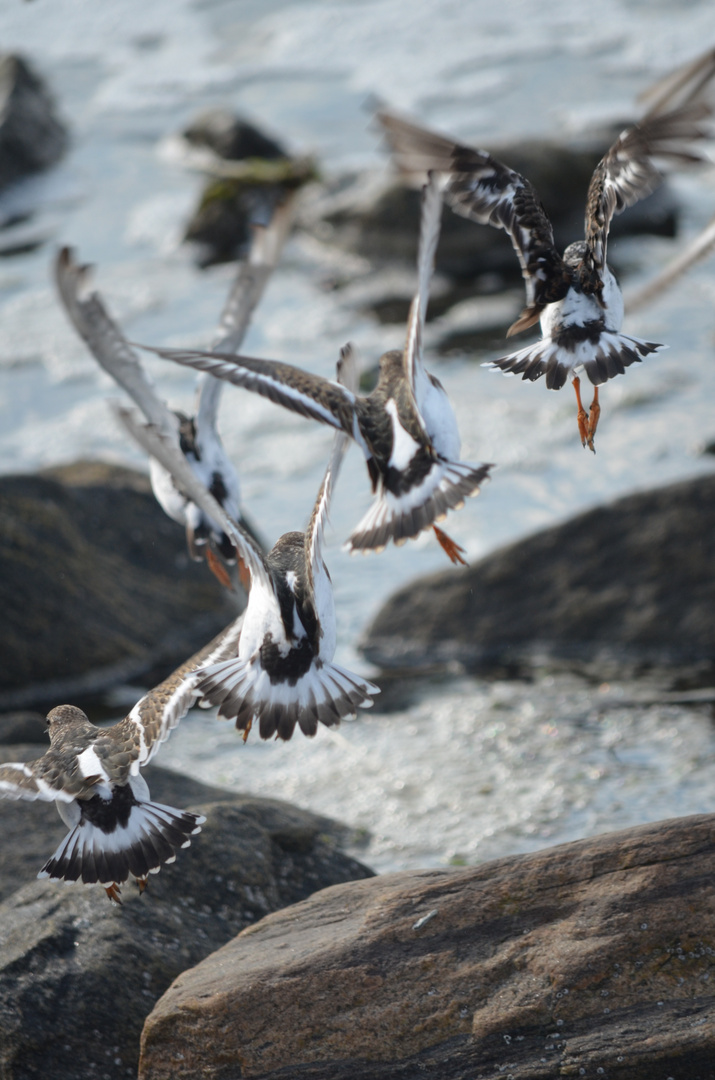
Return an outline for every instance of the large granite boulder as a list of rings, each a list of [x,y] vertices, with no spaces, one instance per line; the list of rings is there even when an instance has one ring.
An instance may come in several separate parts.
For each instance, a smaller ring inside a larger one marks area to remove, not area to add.
[[[701,816],[653,824],[463,870],[410,871],[331,888],[296,906],[267,917],[175,981],[149,1015],[143,1033],[139,1080],[173,1080],[302,1077],[318,1080],[437,1077],[441,1080],[476,1080],[498,1076],[534,1080],[584,1076],[612,1080],[713,1080],[715,1069],[715,816]]]
[[[541,664],[573,667],[605,678],[659,665],[696,678],[710,677],[715,666],[715,475],[709,475],[623,498],[499,550],[465,571],[444,571],[412,583],[390,597],[366,632],[362,650],[372,662],[387,668],[460,663],[469,669],[517,671]]]
[[[235,617],[238,601],[219,586],[204,564],[195,564],[188,558],[183,530],[165,516],[151,494],[146,476],[130,470],[102,464],[79,464],[36,476],[7,476],[0,479],[0,657],[0,710],[56,705],[62,701],[79,701],[116,683],[141,679],[158,682]]]
[[[0,189],[28,174],[51,166],[61,158],[68,146],[68,135],[65,127],[57,115],[52,96],[43,81],[23,58],[12,54],[1,54],[0,59]]]
[[[66,830],[52,805],[0,801],[3,844],[0,853],[0,882],[6,895],[0,906],[0,1075],[5,1080],[105,1078],[112,1080],[136,1075],[140,1032],[147,1013],[174,978],[263,916],[331,884],[368,876],[372,872],[340,852],[347,831],[326,819],[273,800],[240,797],[149,766],[145,771],[154,800],[198,810],[208,817],[201,832],[174,863],[151,878],[144,896],[126,884],[121,909],[111,904],[100,887],[30,881]],[[20,759],[19,748],[7,748],[6,759]]]

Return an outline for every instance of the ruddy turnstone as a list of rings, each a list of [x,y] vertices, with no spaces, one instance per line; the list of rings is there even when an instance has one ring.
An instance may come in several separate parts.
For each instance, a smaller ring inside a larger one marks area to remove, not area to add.
[[[291,410],[343,431],[355,440],[365,456],[375,500],[348,540],[350,551],[382,550],[391,539],[399,545],[442,520],[450,509],[459,509],[467,496],[476,495],[491,466],[459,461],[460,440],[453,408],[441,383],[424,369],[422,357],[422,336],[441,218],[441,196],[437,182],[432,178],[423,192],[418,268],[418,289],[411,306],[405,349],[386,352],[380,359],[378,384],[369,396],[360,396],[337,383],[288,364],[211,351],[153,348],[161,356],[198,369],[258,393]],[[462,561],[459,547],[438,528],[434,531],[452,561]]]
[[[234,653],[244,616],[240,617],[143,698],[123,720],[108,728],[95,727],[80,708],[65,704],[52,709],[46,718],[51,747],[41,758],[25,763],[0,764],[0,798],[55,801],[60,816],[70,831],[39,872],[38,878],[103,885],[110,899],[120,903],[120,886],[132,875],[143,892],[149,873],[157,873],[163,864],[173,862],[181,848],[187,848],[205,820],[202,816],[152,802],[146,781],[140,773],[191,706],[197,695],[197,668],[224,659]]]
[[[548,389],[560,389],[570,376],[577,398],[579,431],[583,445],[592,449],[600,412],[598,387],[633,363],[665,347],[620,333],[624,310],[620,287],[606,260],[607,240],[612,217],[654,190],[663,180],[655,161],[681,165],[704,159],[693,151],[693,144],[707,134],[703,122],[711,113],[708,104],[694,100],[670,112],[650,111],[641,123],[624,130],[595,168],[586,198],[585,239],[569,245],[562,256],[555,247],[552,226],[531,183],[487,152],[467,147],[383,110],[377,114],[400,170],[412,173],[430,169],[446,175],[445,199],[458,214],[507,231],[519,259],[526,286],[526,306],[507,332],[508,337],[541,322],[541,341],[484,365],[534,382],[544,375]],[[580,399],[580,374],[582,370],[594,386],[594,396],[588,416]]]
[[[306,532],[290,532],[283,535],[266,556],[239,524],[233,523],[194,474],[174,444],[160,430],[141,423],[133,413],[121,409],[121,416],[131,434],[170,471],[177,487],[219,523],[235,545],[251,575],[251,586],[236,656],[217,663],[207,663],[198,674],[197,688],[203,697],[219,708],[219,715],[235,719],[236,727],[247,735],[255,721],[262,738],[290,739],[297,723],[306,736],[315,736],[319,722],[331,727],[360,707],[369,707],[379,687],[331,662],[336,648],[336,622],[331,580],[322,556],[322,536],[334,484],[348,440],[343,433],[336,434],[333,451]],[[347,368],[353,362],[349,353],[343,352],[343,363]]]
[[[59,293],[70,320],[99,363],[132,398],[150,422],[176,440],[199,477],[232,518],[240,520],[249,531],[254,530],[240,509],[240,492],[238,476],[223,447],[217,428],[217,414],[223,384],[208,374],[200,378],[196,416],[170,410],[160,399],[134,351],[109,315],[99,293],[87,291],[88,268],[79,266],[68,247],[59,252],[56,264],[56,279]],[[292,218],[292,199],[277,208],[269,227],[256,229],[249,259],[241,265],[223,311],[212,345],[230,352],[240,348],[251,318],[280,255]],[[230,582],[221,563],[213,553],[214,546],[226,562],[234,561],[235,551],[227,536],[195,505],[177,491],[169,475],[156,461],[151,460],[150,477],[155,495],[167,515],[185,527],[189,554],[200,561],[205,553],[212,570],[222,583],[230,587]]]

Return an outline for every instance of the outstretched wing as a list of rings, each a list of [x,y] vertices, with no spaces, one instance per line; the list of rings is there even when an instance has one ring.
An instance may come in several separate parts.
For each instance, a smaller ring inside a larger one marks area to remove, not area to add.
[[[248,259],[241,264],[223,310],[218,327],[211,344],[211,349],[226,352],[238,352],[255,309],[260,301],[267,282],[279,259],[293,220],[295,200],[293,195],[289,195],[275,210],[267,227],[254,225],[253,239]]]
[[[217,663],[236,655],[244,615],[243,613],[208,644],[177,668],[169,677],[140,699],[126,718],[99,735],[93,744],[94,751],[100,759],[111,782],[125,784],[130,774],[136,774],[141,766],[147,764],[193,704],[197,696],[198,669],[206,664]]]
[[[682,251],[676,256],[654,277],[639,288],[629,293],[624,297],[626,314],[630,314],[649,304],[669,288],[695,265],[706,258],[715,248],[715,218],[712,218],[701,233]]]
[[[266,567],[263,553],[255,540],[238,523],[234,522],[207,489],[191,468],[178,446],[151,425],[142,424],[135,412],[116,405],[116,413],[120,421],[139,444],[169,472],[177,489],[184,497],[193,502],[211,519],[215,521],[231,540],[252,577],[258,577],[267,588],[272,588],[270,576]]]
[[[314,582],[322,555],[321,553],[323,534],[329,511],[332,494],[347,446],[348,436],[341,431],[335,435],[330,460],[319,491],[305,535],[305,548],[310,577],[311,589],[314,589]],[[342,347],[337,367],[337,380],[353,392],[357,391],[359,375],[356,355],[351,344]]]
[[[713,80],[715,73],[715,49],[709,48],[705,53],[671,71],[640,94],[638,98],[639,103],[647,107],[646,118],[679,108],[692,102],[704,100],[709,97],[712,104]]]
[[[89,267],[78,265],[70,248],[65,247],[60,250],[55,263],[55,278],[61,300],[72,323],[98,362],[129,395],[143,413],[147,421],[166,434],[173,434],[178,442],[178,421],[175,415],[158,396],[152,383],[144,371],[138,357],[108,313],[98,292],[88,290]]]
[[[300,415],[314,419],[344,432],[360,441],[355,416],[356,395],[332,381],[286,363],[208,351],[180,349],[158,348],[141,345],[163,358],[207,372],[240,387],[250,390]]]
[[[474,221],[505,230],[509,236],[520,263],[526,289],[526,306],[520,317],[509,330],[510,335],[534,325],[545,305],[563,297],[568,286],[561,257],[554,245],[553,229],[534,188],[528,180],[485,151],[470,148],[382,110],[376,115],[383,128],[398,166],[404,172],[413,172],[423,168],[448,174],[444,197],[454,211]]]
[[[71,794],[63,790],[64,774],[51,757],[45,757],[26,763],[8,763],[0,765],[0,798],[51,801],[73,802],[76,794]]]
[[[696,102],[670,112],[649,114],[642,122],[627,129],[620,135],[596,167],[589,186],[586,208],[585,235],[595,269],[599,270],[605,265],[608,234],[612,217],[654,191],[663,182],[663,170],[673,166],[681,166],[705,162],[706,158],[694,149],[693,144],[707,137],[708,131],[705,122],[711,111],[705,102]]]
[[[254,225],[253,239],[249,255],[240,265],[222,312],[218,326],[211,343],[212,350],[219,350],[226,353],[237,353],[240,349],[254,312],[262,297],[269,279],[276,266],[292,223],[295,199],[291,193],[275,210],[267,227]],[[200,431],[216,427],[218,408],[223,382],[205,373],[200,380],[197,410],[197,425]]]
[[[438,176],[434,173],[430,173],[422,195],[417,268],[418,272],[418,288],[410,308],[404,356],[405,373],[414,398],[414,404],[422,422],[422,427],[426,428],[420,405],[428,389],[427,384],[428,376],[423,366],[422,345],[431,280],[434,269],[435,257],[441,226],[442,198]]]

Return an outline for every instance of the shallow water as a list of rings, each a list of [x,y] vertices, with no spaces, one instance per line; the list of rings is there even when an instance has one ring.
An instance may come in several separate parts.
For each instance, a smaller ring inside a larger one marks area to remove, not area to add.
[[[97,267],[96,280],[130,338],[160,344],[207,343],[233,273],[229,266],[199,273],[178,238],[203,181],[173,162],[166,141],[201,108],[221,102],[243,112],[300,152],[314,151],[325,173],[384,165],[362,106],[371,94],[457,135],[494,147],[507,138],[561,135],[597,121],[632,116],[634,95],[668,67],[700,51],[713,33],[711,4],[608,2],[590,10],[557,0],[544,12],[524,2],[493,5],[396,0],[319,3],[129,0],[99,11],[85,0],[59,0],[50,6],[3,4],[3,44],[29,55],[49,80],[73,129],[73,148],[62,166],[0,198],[0,217],[39,201],[43,210],[21,228],[48,241],[35,251],[0,260],[0,449],[4,471],[22,471],[86,456],[142,464],[105,409],[112,387],[71,330],[54,297],[49,264],[56,245],[68,242]],[[420,702],[403,713],[369,715],[310,741],[243,746],[230,728],[201,713],[182,725],[158,760],[216,782],[292,799],[375,833],[365,858],[381,868],[487,857],[650,819],[713,808],[711,724],[704,710],[661,708],[591,714],[594,691],[577,682],[490,685],[458,678],[426,689]],[[472,558],[614,496],[713,470],[701,447],[715,438],[714,283],[712,265],[705,264],[654,307],[627,321],[630,332],[670,344],[670,349],[605,387],[596,458],[579,447],[571,391],[555,394],[481,369],[486,354],[439,359],[433,348],[450,320],[429,324],[428,359],[455,401],[466,459],[496,462],[492,481],[447,526]],[[368,360],[402,343],[403,327],[383,327],[323,287],[337,255],[298,235],[291,241],[246,341],[246,351],[290,360],[331,375],[340,345],[351,339]],[[245,507],[269,538],[306,523],[329,451],[330,432],[229,388],[223,402],[221,429],[241,472]],[[360,632],[393,588],[445,564],[444,555],[430,536],[377,557],[350,559],[339,547],[370,501],[363,463],[352,449],[337,492],[327,550],[339,615],[338,661],[370,673],[355,648]],[[675,251],[676,241],[643,239],[611,245],[629,271],[624,287],[644,279]],[[676,181],[684,208],[682,241],[705,224],[715,204],[715,173]],[[194,392],[192,374],[150,358],[146,364],[171,404],[189,407]]]

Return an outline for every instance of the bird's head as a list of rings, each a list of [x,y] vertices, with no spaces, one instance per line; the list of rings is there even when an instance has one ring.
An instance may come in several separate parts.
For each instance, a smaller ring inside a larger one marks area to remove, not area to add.
[[[48,714],[46,720],[47,728],[51,738],[66,731],[74,725],[80,723],[87,724],[91,723],[85,713],[80,708],[70,705],[61,705],[52,709]]]

